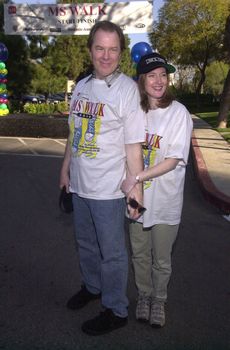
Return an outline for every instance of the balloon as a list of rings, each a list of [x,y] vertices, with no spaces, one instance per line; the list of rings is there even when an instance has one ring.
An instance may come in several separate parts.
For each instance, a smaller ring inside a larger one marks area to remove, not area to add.
[[[7,116],[5,115],[9,114],[9,109],[8,108],[6,109],[2,110],[4,109],[0,109],[0,116]]]
[[[151,47],[148,43],[144,42],[138,42],[140,43],[136,43],[132,48],[131,53],[132,60],[136,63],[138,63],[142,56],[152,53],[153,51]]]
[[[6,67],[5,64],[6,63],[0,62],[0,69],[4,69]]]
[[[8,50],[6,46],[2,43],[0,43],[0,61],[6,61],[8,58]]]
[[[0,70],[1,75],[6,75],[8,72],[9,71],[5,68]]]

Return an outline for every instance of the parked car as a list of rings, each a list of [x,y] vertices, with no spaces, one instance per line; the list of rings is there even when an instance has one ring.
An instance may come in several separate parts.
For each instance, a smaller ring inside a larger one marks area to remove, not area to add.
[[[50,94],[48,97],[48,102],[56,104],[60,102],[66,101],[65,100],[65,96],[64,94],[60,94],[56,93],[57,94]]]
[[[38,96],[38,102],[41,103],[46,103],[47,102],[45,96],[40,94],[36,96]]]
[[[59,92],[61,93],[50,94],[48,97],[48,102],[50,103],[52,103],[56,104],[60,102],[64,102],[65,100],[65,93],[63,92]],[[72,95],[73,94],[69,93],[68,92],[67,97],[68,103],[70,100]]]
[[[25,103],[45,103],[46,101],[45,96],[43,95],[23,95],[21,99],[22,102]]]

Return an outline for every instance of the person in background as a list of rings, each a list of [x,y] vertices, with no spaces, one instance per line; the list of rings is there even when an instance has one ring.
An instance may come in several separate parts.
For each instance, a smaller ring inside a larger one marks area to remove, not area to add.
[[[99,21],[92,27],[88,40],[88,47],[94,69],[92,73],[78,82],[73,93],[70,106],[69,125],[70,131],[60,175],[60,188],[66,187],[73,195],[75,234],[78,247],[82,285],[80,291],[73,295],[67,303],[67,307],[73,310],[81,309],[90,302],[100,298],[104,310],[97,316],[87,321],[82,324],[82,331],[90,335],[98,335],[110,332],[127,324],[127,310],[128,302],[126,294],[128,266],[127,252],[125,242],[124,221],[126,204],[124,195],[120,188],[126,173],[126,166],[133,177],[143,169],[143,162],[141,144],[144,140],[144,131],[143,112],[140,106],[140,98],[137,85],[134,81],[119,70],[119,62],[125,46],[125,39],[120,27],[109,21]],[[129,195],[138,202],[142,204],[142,184],[136,184]],[[137,218],[139,214],[138,209],[127,205],[132,218]]]
[[[144,190],[144,206],[146,210],[139,220],[130,220],[130,236],[132,251],[132,261],[134,268],[136,285],[138,290],[138,299],[136,309],[136,320],[148,322],[154,327],[161,327],[165,325],[165,304],[167,300],[167,289],[172,270],[171,261],[172,248],[177,236],[182,210],[185,173],[189,152],[192,128],[193,126],[191,117],[185,106],[175,100],[169,92],[169,74],[175,72],[175,68],[166,62],[166,58],[154,52],[142,57],[137,66],[138,85],[141,97],[141,105],[145,115],[146,138],[143,145],[144,169],[138,173],[138,176],[128,175],[122,184],[122,190],[129,197],[133,187],[137,182],[143,184]]]

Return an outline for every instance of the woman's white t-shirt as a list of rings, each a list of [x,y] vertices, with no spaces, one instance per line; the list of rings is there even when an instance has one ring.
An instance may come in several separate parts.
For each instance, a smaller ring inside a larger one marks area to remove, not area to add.
[[[188,158],[193,124],[190,114],[182,104],[174,100],[166,109],[159,108],[155,110],[150,110],[146,115],[146,140],[143,146],[144,162],[145,167],[149,167],[157,164],[168,158],[181,159],[175,169],[163,175],[148,181],[144,182],[144,205],[147,209],[139,221],[143,222],[143,227],[150,227],[156,224],[165,224],[174,225],[180,222],[183,200],[183,196],[186,166]]]

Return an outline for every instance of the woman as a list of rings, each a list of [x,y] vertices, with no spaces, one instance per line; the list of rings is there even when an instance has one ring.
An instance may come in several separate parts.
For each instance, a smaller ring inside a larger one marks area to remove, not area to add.
[[[190,114],[182,104],[174,100],[169,91],[169,74],[175,72],[175,68],[167,63],[164,57],[155,52],[150,54],[143,56],[137,65],[138,84],[141,97],[141,106],[145,113],[146,123],[146,140],[143,146],[144,170],[135,176],[127,176],[122,185],[122,189],[127,195],[138,182],[142,182],[144,190],[144,207],[147,209],[139,219],[130,223],[130,235],[132,251],[132,259],[135,275],[135,280],[138,291],[138,298],[136,310],[136,318],[140,321],[148,321],[152,327],[163,327],[165,323],[165,305],[167,298],[167,288],[171,273],[171,258],[172,248],[177,236],[181,215],[183,200],[183,193],[186,167],[189,151],[192,128],[192,122]]]

